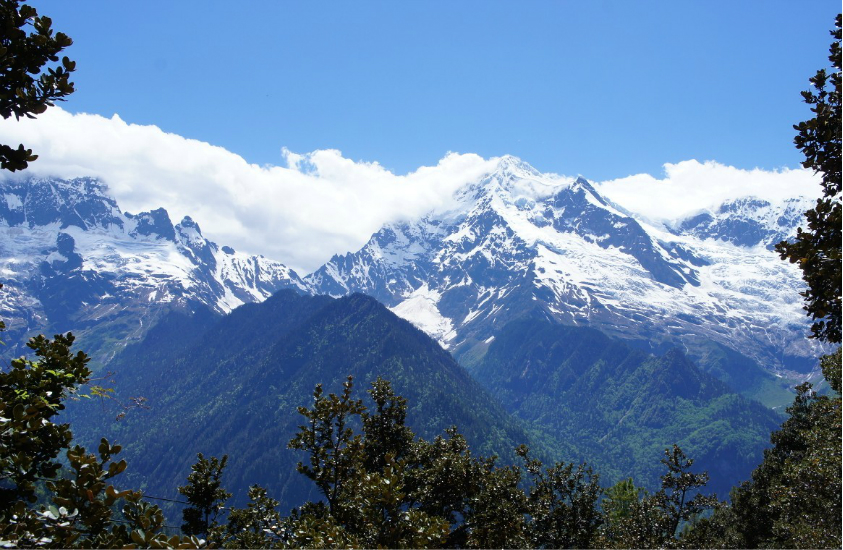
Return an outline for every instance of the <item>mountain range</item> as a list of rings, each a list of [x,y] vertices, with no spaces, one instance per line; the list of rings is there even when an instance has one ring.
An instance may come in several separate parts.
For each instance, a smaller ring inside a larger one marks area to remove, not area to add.
[[[277,261],[245,254],[207,240],[189,216],[174,225],[163,208],[137,214],[122,212],[104,184],[94,179],[10,178],[0,184],[0,275],[5,286],[0,303],[13,342],[22,342],[29,333],[74,330],[99,364],[106,364],[127,342],[138,341],[166,311],[204,306],[222,315],[242,304],[260,301],[282,288],[337,297],[357,292],[371,295],[426,332],[466,365],[481,357],[499,329],[528,310],[539,308],[558,323],[593,327],[657,353],[679,346],[705,368],[722,373],[721,378],[742,378],[728,366],[708,364],[714,349],[740,356],[741,367],[791,379],[810,374],[823,350],[805,336],[807,323],[798,294],[803,287],[797,268],[780,260],[771,247],[794,234],[811,200],[799,197],[776,204],[755,197],[737,197],[714,209],[659,224],[636,216],[601,196],[588,180],[542,174],[515,157],[501,157],[495,171],[457,191],[449,206],[417,219],[384,225],[361,250],[337,255],[304,278]]]
[[[657,354],[678,346],[705,369],[714,373],[747,395],[780,404],[789,401],[774,380],[799,378],[816,369],[816,358],[823,350],[806,336],[808,325],[798,293],[804,288],[797,268],[780,260],[772,246],[794,234],[812,200],[800,197],[776,204],[754,197],[738,197],[715,208],[667,222],[652,222],[636,216],[601,196],[588,180],[542,174],[515,157],[503,157],[494,172],[457,192],[450,207],[415,220],[384,225],[360,251],[335,256],[303,280],[311,292],[338,296],[359,291],[373,296],[438,340],[468,367],[478,359],[506,324],[536,307],[561,324],[593,327]]]
[[[545,459],[587,460],[613,480],[630,475],[654,488],[661,449],[679,442],[717,476],[720,493],[750,473],[780,416],[772,410],[792,400],[788,385],[810,376],[823,349],[810,339],[799,293],[804,288],[797,268],[778,259],[773,244],[793,236],[812,200],[803,197],[776,203],[753,197],[736,197],[715,208],[661,221],[647,220],[604,198],[587,179],[542,174],[515,157],[501,157],[495,170],[458,190],[447,205],[420,218],[385,224],[360,250],[339,254],[303,278],[280,262],[239,252],[208,240],[189,216],[174,224],[164,208],[133,214],[121,210],[104,183],[92,178],[7,178],[0,185],[0,314],[9,327],[4,357],[20,354],[27,334],[74,331],[97,371],[113,371],[119,397],[144,396],[152,407],[115,424],[83,408],[71,407],[83,439],[106,434],[123,442],[136,467],[134,482],[163,490],[179,483],[195,452],[244,454],[231,462],[235,486],[258,482],[279,487],[283,498],[292,502],[306,494],[282,448],[296,427],[295,407],[305,405],[315,383],[335,392],[348,374],[356,375],[361,392],[378,374],[389,378],[410,403],[409,423],[426,439],[454,424],[459,425],[477,451],[509,457],[515,444],[529,442]]]
[[[163,315],[174,308],[191,310],[202,305],[222,315],[240,305],[263,300],[282,287],[305,288],[298,276],[283,264],[258,256],[250,256],[216,244],[203,237],[198,224],[188,217],[174,225],[164,208],[136,214],[122,212],[104,184],[91,178],[64,180],[49,178],[29,178],[20,180],[10,179],[0,184],[0,276],[5,287],[0,292],[0,310],[8,327],[10,343],[23,342],[32,332],[75,332],[99,366],[108,362],[127,342],[136,341]],[[8,350],[13,355],[23,351],[19,345]]]
[[[0,273],[4,286],[0,303],[13,342],[22,342],[29,333],[74,330],[94,356],[97,364],[106,364],[127,342],[138,341],[166,311],[204,306],[222,315],[242,304],[260,301],[282,288],[338,297],[355,292],[371,295],[426,332],[467,365],[482,355],[498,330],[524,312],[538,307],[561,324],[593,327],[657,353],[679,346],[705,368],[722,373],[721,378],[742,378],[733,368],[708,364],[713,349],[741,356],[741,367],[791,379],[810,374],[823,350],[805,336],[807,323],[798,294],[803,287],[797,268],[780,260],[771,247],[794,234],[811,200],[799,197],[776,204],[755,197],[738,197],[715,208],[667,222],[652,223],[603,198],[588,180],[542,174],[515,157],[501,157],[495,171],[457,191],[449,206],[417,219],[384,225],[361,250],[337,255],[304,278],[279,262],[245,254],[207,240],[189,216],[174,225],[163,208],[137,214],[122,212],[104,184],[94,179],[9,178],[0,184]],[[6,354],[22,351],[14,345]]]

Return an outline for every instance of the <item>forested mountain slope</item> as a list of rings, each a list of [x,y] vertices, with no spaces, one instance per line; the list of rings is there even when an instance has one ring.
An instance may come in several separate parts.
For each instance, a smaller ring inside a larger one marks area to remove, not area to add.
[[[725,384],[700,370],[677,348],[658,357],[632,348],[622,341],[610,338],[593,329],[561,325],[535,315],[512,322],[499,332],[485,355],[471,370],[473,375],[516,416],[526,421],[555,440],[571,442],[576,448],[575,460],[586,460],[597,465],[599,471],[621,478],[631,476],[641,485],[655,487],[658,477],[660,452],[676,442],[695,460],[698,468],[709,471],[711,479],[710,487],[726,498],[729,488],[746,478],[760,461],[770,433],[782,420],[778,414],[729,390]]]
[[[189,325],[201,326],[205,320],[170,317],[149,334],[147,341],[131,347],[112,365],[119,400],[144,396],[149,410],[132,409],[119,421],[115,421],[117,400],[106,402],[107,413],[90,403],[78,404],[72,412],[77,433],[93,440],[103,435],[126,445],[125,457],[131,466],[126,479],[156,495],[165,492],[172,498],[176,487],[183,482],[197,453],[230,457],[225,484],[237,495],[245,495],[249,484],[259,483],[288,506],[300,503],[313,489],[294,467],[303,457],[285,447],[303,420],[296,408],[309,405],[315,384],[323,383],[326,391],[338,393],[347,376],[353,375],[359,396],[379,376],[391,381],[396,392],[409,400],[408,424],[424,438],[433,438],[455,424],[468,439],[473,451],[487,455],[497,453],[512,460],[514,446],[531,441],[527,433],[477,382],[428,336],[369,297],[356,295],[341,299],[302,296],[292,291],[281,291],[263,303],[242,306],[195,338]],[[181,343],[182,338],[192,338],[188,344]]]
[[[590,463],[608,484],[631,475],[637,483],[655,489],[662,469],[659,461],[665,448],[677,442],[712,475],[712,486],[724,495],[759,463],[768,435],[781,419],[775,413],[730,392],[724,384],[699,370],[678,349],[658,358],[591,329],[564,326],[547,319],[529,316],[506,325],[471,372],[480,384],[429,337],[369,297],[357,294],[342,299],[303,296],[292,291],[281,291],[263,303],[244,305],[217,322],[210,313],[189,317],[173,313],[147,335],[145,342],[131,346],[113,363],[118,400],[106,401],[107,413],[86,402],[72,411],[79,435],[93,439],[104,435],[126,445],[126,458],[132,466],[127,479],[157,495],[181,484],[197,452],[207,455],[230,455],[226,484],[241,496],[250,484],[260,483],[290,506],[311,495],[303,478],[294,471],[298,455],[285,446],[302,420],[295,408],[309,404],[314,386],[322,382],[327,392],[338,392],[348,375],[353,375],[360,395],[378,375],[392,382],[396,392],[409,400],[408,425],[428,440],[454,424],[465,434],[475,453],[500,455],[509,462],[515,445],[529,443],[545,459]],[[149,410],[131,409],[117,422],[120,402],[143,395]]]

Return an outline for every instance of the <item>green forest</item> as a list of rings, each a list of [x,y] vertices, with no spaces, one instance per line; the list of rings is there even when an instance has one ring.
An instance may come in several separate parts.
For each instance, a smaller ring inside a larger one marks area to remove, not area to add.
[[[316,488],[318,497],[283,515],[265,487],[251,486],[245,507],[229,507],[225,479],[228,456],[206,458],[199,454],[179,492],[185,505],[180,533],[172,534],[161,508],[145,499],[143,492],[124,489],[116,479],[128,468],[119,457],[122,448],[103,438],[94,454],[73,443],[71,426],[54,422],[68,398],[95,397],[102,389],[92,384],[85,353],[72,353],[73,336],[57,336],[54,340],[38,337],[29,342],[39,360],[16,360],[2,379],[3,419],[0,503],[3,541],[20,547],[205,547],[256,548],[273,547],[547,547],[836,547],[840,541],[840,353],[823,358],[823,372],[838,396],[817,396],[808,385],[802,386],[785,422],[771,437],[772,446],[749,480],[731,491],[731,505],[706,492],[709,475],[693,469],[693,461],[676,445],[663,450],[661,488],[650,494],[631,478],[603,488],[599,474],[587,465],[558,462],[547,467],[523,444],[516,449],[518,465],[500,465],[496,457],[474,454],[456,427],[428,441],[418,437],[405,423],[409,403],[393,392],[390,382],[378,378],[368,391],[370,407],[355,395],[351,376],[340,392],[327,394],[316,384],[310,407],[299,407],[299,430],[286,446],[300,458],[296,471]]]

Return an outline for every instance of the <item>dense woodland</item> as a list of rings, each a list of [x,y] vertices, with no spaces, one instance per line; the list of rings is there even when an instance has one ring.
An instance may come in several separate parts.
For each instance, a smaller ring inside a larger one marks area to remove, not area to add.
[[[234,338],[256,342],[225,362],[221,377],[197,381],[197,393],[238,383],[240,362],[274,361],[290,370],[289,390],[279,407],[298,407],[288,439],[250,442],[293,457],[298,478],[309,485],[313,497],[286,513],[266,488],[254,484],[245,495],[232,495],[226,488],[228,467],[243,458],[197,454],[194,463],[180,464],[185,476],[178,487],[182,521],[174,530],[152,494],[133,489],[122,447],[103,438],[93,451],[78,445],[64,414],[71,400],[93,417],[110,389],[97,384],[84,352],[74,351],[72,334],[33,338],[28,344],[35,357],[16,359],[0,373],[0,545],[24,547],[219,547],[242,548],[283,547],[573,547],[642,548],[665,547],[841,547],[841,349],[821,359],[822,373],[834,393],[818,396],[808,383],[801,385],[783,423],[773,431],[760,463],[725,501],[710,493],[710,475],[696,468],[682,441],[660,450],[658,488],[647,489],[639,479],[611,474],[611,484],[586,462],[546,461],[548,443],[479,398],[484,390],[440,350],[442,364],[424,351],[421,339],[408,350],[418,361],[383,366],[396,379],[374,378],[362,393],[352,375],[333,393],[314,379],[342,368],[359,375],[386,349],[407,349],[415,334],[403,325],[388,329],[373,299],[355,296],[345,300],[313,299],[297,303],[308,324],[299,327],[291,318],[288,337],[263,347],[259,333],[239,324],[240,334],[214,335],[212,325],[202,338],[162,338],[159,356],[191,357],[200,348],[210,361]],[[675,353],[658,358],[641,355],[596,333],[572,336],[571,329],[526,319],[514,324],[487,356],[474,373],[485,386],[506,395],[513,416],[540,426],[560,426],[563,415],[585,415],[600,434],[621,424],[609,402],[624,391],[625,371],[645,393],[635,417],[653,420],[654,429],[671,433],[665,419],[700,425],[695,437],[730,438],[729,411],[746,405]],[[840,180],[840,15],[831,50],[832,74],[821,71],[811,80],[815,90],[802,94],[816,117],[797,126],[796,146],[806,154],[805,165],[823,175],[824,195],[807,215],[808,228],[778,248],[783,258],[798,263],[807,282],[806,309],[814,320],[813,337],[840,345]],[[52,33],[49,20],[8,0],[0,3],[7,26],[3,40],[28,40],[19,28],[34,20],[35,40],[19,57],[35,56],[27,66],[59,61],[56,54],[70,43],[66,35]],[[66,76],[75,66],[65,58],[50,78],[5,84],[20,93],[14,109],[4,107],[3,116],[38,113],[73,89]],[[415,404],[393,390],[400,385],[422,402],[434,391],[465,419],[467,426],[443,427],[443,417],[426,418],[424,438],[408,426]],[[494,363],[519,350],[524,345],[536,378],[515,385]],[[2,145],[3,169],[22,169],[37,157],[21,145],[17,150]],[[621,454],[647,451],[640,425],[623,433]],[[565,393],[575,381],[607,405],[604,411]],[[555,342],[576,338],[602,350],[595,360]],[[753,414],[746,421],[758,428],[770,427],[763,407],[748,405]],[[657,397],[660,387],[672,387],[681,394],[670,410]],[[495,437],[481,442],[476,431],[487,425],[501,426]],[[533,450],[522,444],[492,453],[521,437],[538,441]],[[167,449],[146,449],[147,460],[163,462]],[[263,308],[288,306],[296,298],[283,294]],[[162,418],[175,431],[183,417]],[[218,437],[233,433],[213,425]],[[365,316],[349,316],[344,308],[350,307]],[[166,384],[166,370],[156,380]],[[468,438],[479,441],[473,452]]]
[[[473,454],[456,427],[429,441],[417,437],[406,424],[407,401],[394,393],[389,382],[378,378],[369,390],[370,407],[355,395],[350,377],[339,394],[325,394],[320,384],[313,390],[311,406],[299,408],[301,426],[287,446],[301,458],[296,470],[316,487],[319,497],[282,516],[277,503],[261,486],[250,487],[245,507],[226,507],[231,496],[224,485],[228,457],[199,457],[179,491],[184,500],[182,534],[168,534],[162,509],[144,499],[142,491],[124,490],[115,479],[128,467],[119,457],[120,447],[102,439],[95,454],[73,444],[70,426],[53,422],[69,396],[92,396],[102,389],[90,385],[87,395],[77,391],[91,376],[84,353],[71,353],[73,337],[58,335],[54,341],[39,337],[30,343],[39,360],[17,359],[2,380],[4,428],[0,466],[5,482],[0,490],[3,540],[19,546],[84,547],[148,546],[305,547],[758,547],[834,547],[840,544],[840,397],[818,396],[806,385],[800,388],[787,420],[771,437],[772,445],[750,480],[733,490],[730,505],[706,493],[707,473],[695,471],[693,463],[677,445],[663,451],[661,489],[650,494],[630,479],[603,488],[599,474],[585,464],[557,463],[546,467],[523,445],[515,449],[521,463],[501,466],[495,458]],[[840,353],[823,359],[823,372],[837,393],[840,389]]]
[[[601,473],[602,482],[609,485],[629,477],[653,492],[659,488],[662,471],[659,461],[665,447],[677,442],[712,478],[708,489],[724,496],[761,461],[770,433],[783,421],[783,415],[737,394],[695,366],[678,350],[659,356],[650,355],[592,329],[560,326],[540,316],[526,317],[503,328],[482,359],[467,371],[424,333],[398,317],[370,296],[358,295],[337,299],[280,291],[266,301],[241,308],[220,319],[197,311],[192,315],[174,313],[161,320],[144,341],[129,347],[111,363],[114,392],[95,405],[74,400],[63,413],[81,444],[94,447],[102,437],[123,443],[123,456],[132,466],[124,475],[124,485],[142,487],[151,495],[172,496],[197,452],[215,456],[229,455],[226,483],[235,496],[232,504],[243,504],[250,484],[265,486],[287,507],[318,496],[315,488],[295,472],[296,454],[280,450],[298,431],[297,407],[310,406],[310,394],[317,383],[328,393],[340,393],[346,376],[352,375],[358,388],[366,388],[380,377],[390,381],[394,391],[408,400],[407,423],[419,437],[431,440],[456,424],[475,454],[497,455],[507,466],[521,462],[514,449],[525,443],[542,462],[586,462]],[[133,406],[132,396],[145,396],[143,408]],[[184,445],[185,441],[199,441],[201,446]]]

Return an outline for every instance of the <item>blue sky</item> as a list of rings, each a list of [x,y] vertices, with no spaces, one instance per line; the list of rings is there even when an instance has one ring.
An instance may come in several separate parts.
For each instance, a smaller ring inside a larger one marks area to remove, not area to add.
[[[135,213],[164,206],[175,222],[189,214],[216,243],[281,261],[304,275],[334,255],[359,249],[384,223],[412,219],[447,205],[455,190],[494,171],[499,156],[512,154],[561,180],[582,174],[604,195],[653,223],[670,223],[730,199],[753,195],[769,200],[819,196],[816,176],[800,167],[801,155],[793,146],[793,124],[811,116],[800,95],[817,69],[825,66],[837,1],[691,2],[673,1],[493,2],[249,2],[41,0],[34,5],[75,41],[67,54],[77,62],[76,93],[34,120],[0,120],[0,143],[24,143],[40,156],[22,176],[99,177],[124,211]]]
[[[485,156],[517,155],[541,170],[604,180],[640,173],[661,174],[662,165],[690,159],[713,160],[740,168],[796,167],[802,158],[792,145],[792,125],[808,115],[798,93],[826,59],[837,1],[709,1],[409,2],[155,1],[136,2],[44,0],[33,3],[76,42],[68,54],[78,62],[77,92],[61,107],[72,113],[117,114],[128,123],[155,125],[168,132],[218,145],[256,164],[282,164],[281,147],[303,154],[318,149],[339,149],[352,160],[376,161],[399,175],[436,162],[449,151]]]

